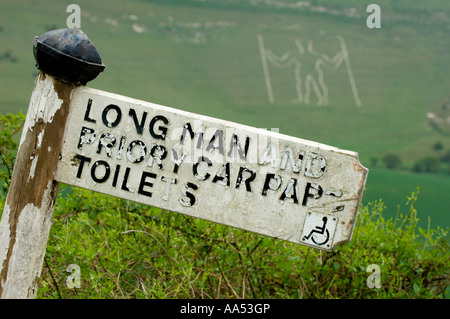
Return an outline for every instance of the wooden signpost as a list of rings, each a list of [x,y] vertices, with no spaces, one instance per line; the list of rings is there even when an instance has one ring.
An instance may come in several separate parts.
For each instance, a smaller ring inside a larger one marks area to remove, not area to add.
[[[187,112],[86,87],[64,84],[50,76],[40,73],[32,97],[11,185],[0,226],[0,297],[34,297],[41,268],[59,182],[138,202],[308,246],[329,251],[341,243],[351,239],[368,172],[359,162],[357,153],[277,133]],[[50,125],[52,130],[42,129],[39,123]]]

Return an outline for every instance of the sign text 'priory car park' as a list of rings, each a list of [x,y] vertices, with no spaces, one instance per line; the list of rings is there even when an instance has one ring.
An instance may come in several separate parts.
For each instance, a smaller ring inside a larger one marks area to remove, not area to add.
[[[367,170],[361,166],[356,153],[268,131],[182,111],[86,87],[80,86],[73,90],[67,124],[56,179],[61,182],[80,187],[258,233],[330,251],[337,243],[350,240],[365,182]]]

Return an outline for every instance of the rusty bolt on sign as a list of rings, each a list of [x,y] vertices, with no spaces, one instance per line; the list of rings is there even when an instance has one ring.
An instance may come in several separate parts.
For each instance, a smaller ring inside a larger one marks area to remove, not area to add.
[[[50,31],[34,38],[32,42],[37,69],[41,70],[36,79],[27,113],[8,194],[6,199],[0,226],[0,298],[35,298],[37,289],[37,284],[41,271],[49,234],[58,187],[58,183],[54,179],[64,135],[72,90],[78,85],[83,85],[96,78],[105,67],[95,47],[82,30],[74,28],[69,28]]]

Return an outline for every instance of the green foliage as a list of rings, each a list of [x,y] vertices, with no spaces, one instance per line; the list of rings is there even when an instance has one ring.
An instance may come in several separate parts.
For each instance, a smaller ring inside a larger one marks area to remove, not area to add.
[[[450,163],[450,150],[446,151],[441,157],[441,161],[445,163]]]
[[[15,138],[17,133],[22,130],[25,119],[25,115],[20,111],[17,115],[8,113],[9,114],[4,115],[0,113],[0,183],[2,183],[2,190],[5,194],[9,186],[12,174],[14,162],[15,162],[16,151],[18,147],[18,140]]]
[[[58,198],[38,293],[38,298],[443,298],[450,281],[448,243],[445,239],[446,232],[442,229],[421,229],[417,227],[417,213],[414,206],[418,194],[414,193],[408,198],[409,210],[404,214],[400,212],[395,219],[385,219],[382,215],[385,206],[379,200],[361,208],[352,241],[339,247],[333,252],[323,252],[310,248],[170,212],[80,189],[75,188]],[[366,271],[370,264],[377,264],[381,271],[381,288],[368,288],[367,279],[370,273]],[[66,270],[71,263],[80,266],[81,284],[79,288],[68,288],[67,281],[70,274]]]
[[[390,169],[394,169],[399,167],[401,163],[401,159],[400,158],[397,154],[393,153],[389,153],[384,156],[383,156],[382,160],[386,166],[386,167]]]
[[[439,141],[435,143],[434,142],[433,149],[438,151],[443,149],[444,147],[442,143],[442,142]]]
[[[425,156],[420,160],[414,163],[413,167],[413,171],[416,172],[424,172],[422,171],[434,173],[438,171],[440,165],[440,161],[438,157],[434,156]]]

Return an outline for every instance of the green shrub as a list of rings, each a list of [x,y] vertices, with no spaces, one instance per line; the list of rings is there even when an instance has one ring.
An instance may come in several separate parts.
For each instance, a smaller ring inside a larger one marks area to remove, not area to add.
[[[425,169],[423,161],[419,160],[419,161],[414,162],[412,169],[412,171],[416,173],[420,173],[424,171]]]
[[[424,168],[426,172],[434,172],[438,171],[440,162],[439,158],[435,156],[426,156],[422,159],[423,165],[424,163]]]
[[[440,158],[443,163],[450,163],[450,150],[446,151],[441,157],[442,158]]]
[[[414,163],[412,169],[415,172],[426,172],[433,173],[438,171],[439,169],[440,164],[440,160],[438,157],[434,156],[425,156],[419,160]]]
[[[18,146],[18,141],[17,137],[18,133],[22,130],[25,119],[25,115],[21,112],[16,115],[12,114],[8,114],[4,115],[0,113],[0,182],[2,182],[2,191],[6,193],[9,186],[12,174],[15,157]]]
[[[440,228],[423,230],[417,227],[417,213],[414,208],[416,193],[409,198],[409,211],[405,214],[401,213],[394,219],[385,219],[382,215],[384,206],[381,200],[361,208],[352,241],[340,246],[333,252],[325,252],[248,232],[80,189],[74,188],[72,193],[59,197],[56,207],[38,294],[38,298],[443,298],[450,281],[448,243],[445,238],[447,232]],[[66,270],[71,263],[80,266],[80,288],[69,288],[67,282],[70,275]],[[369,275],[368,266],[374,264],[379,265],[381,288],[369,288],[367,284]]]
[[[397,154],[393,153],[389,153],[385,155],[384,155],[382,159],[383,163],[385,164],[387,168],[392,169],[398,168],[401,164],[402,162],[400,158]]]

